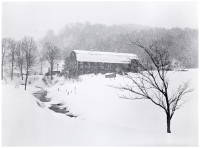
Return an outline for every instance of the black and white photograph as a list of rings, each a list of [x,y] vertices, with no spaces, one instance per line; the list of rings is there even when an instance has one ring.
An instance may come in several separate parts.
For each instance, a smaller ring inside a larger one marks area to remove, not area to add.
[[[43,147],[76,146],[151,147],[177,147],[198,147],[199,141],[199,89],[198,64],[199,58],[198,41],[199,1],[193,1],[8,1],[4,0],[0,2],[2,6],[1,17],[1,113],[2,132],[1,136],[2,146],[39,146]]]

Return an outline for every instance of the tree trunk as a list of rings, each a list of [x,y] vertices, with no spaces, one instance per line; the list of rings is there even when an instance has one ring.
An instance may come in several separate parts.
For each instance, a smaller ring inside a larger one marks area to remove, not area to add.
[[[25,84],[25,91],[27,86],[28,73],[26,73]]]
[[[23,79],[23,72],[22,67],[20,69],[21,75],[22,81]]]
[[[28,76],[28,65],[27,67],[26,73],[25,84],[25,91],[26,89]]]
[[[53,80],[53,63],[51,66],[51,80]]]
[[[11,69],[11,82],[13,79],[13,73],[14,61],[14,55],[12,55],[12,59],[11,64],[12,62]]]
[[[167,115],[167,133],[171,133],[171,122],[170,115]]]
[[[3,57],[2,57],[1,70],[1,78],[3,81],[3,63],[4,65],[3,61]]]
[[[5,77],[4,79],[7,85],[7,81]]]
[[[40,74],[42,74],[43,67],[42,66],[43,64],[41,60],[41,69]]]
[[[13,63],[12,61],[11,72],[11,82],[13,79]]]

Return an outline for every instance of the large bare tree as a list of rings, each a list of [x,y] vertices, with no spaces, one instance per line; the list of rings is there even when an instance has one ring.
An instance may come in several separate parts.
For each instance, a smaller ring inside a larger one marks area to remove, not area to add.
[[[43,51],[43,55],[44,57],[48,62],[50,66],[51,81],[52,79],[53,81],[53,72],[55,61],[56,60],[59,58],[59,52],[60,54],[58,47],[57,47],[49,42],[46,42],[44,45]]]
[[[21,75],[22,81],[23,79],[23,72],[24,62],[24,58],[23,45],[21,41],[19,41],[18,43],[17,41],[16,50],[16,60],[17,66],[19,69]]]
[[[189,81],[182,84],[178,87],[177,87],[175,91],[169,93],[169,81],[168,74],[167,74],[171,64],[170,61],[169,55],[167,51],[161,48],[159,49],[157,44],[156,42],[147,47],[143,46],[139,41],[135,42],[131,42],[131,44],[137,45],[139,47],[146,53],[149,59],[147,62],[142,61],[142,62],[138,60],[135,64],[138,69],[138,73],[133,74],[129,74],[126,76],[128,80],[122,85],[116,86],[118,89],[130,92],[120,96],[123,98],[135,100],[139,100],[143,99],[151,101],[153,104],[163,109],[166,115],[167,127],[167,133],[171,133],[171,122],[172,118],[175,113],[186,101],[183,97],[185,94],[191,92],[193,89],[190,88]]]
[[[22,48],[24,56],[25,68],[26,73],[25,84],[25,89],[26,91],[28,77],[29,75],[29,70],[30,72],[32,65],[33,67],[36,62],[36,58],[38,54],[37,53],[37,47],[35,42],[33,38],[31,37],[25,37],[22,42]]]
[[[2,53],[1,57],[2,55],[1,64],[1,79],[3,79],[4,75],[3,76],[5,61],[6,61],[5,58],[7,52],[8,54],[9,46],[9,39],[7,38],[3,38],[2,41]]]

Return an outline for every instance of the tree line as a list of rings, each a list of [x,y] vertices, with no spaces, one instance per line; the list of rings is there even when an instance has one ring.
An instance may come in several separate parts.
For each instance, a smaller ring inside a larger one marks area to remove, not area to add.
[[[131,40],[138,41],[143,45],[150,45],[156,41],[160,48],[162,48],[168,52],[171,63],[183,68],[198,68],[198,30],[194,29],[184,28],[186,29],[176,28],[169,29],[161,28],[152,28],[147,26],[135,25],[131,24],[123,25],[116,25],[108,26],[100,24],[80,23],[73,24],[67,24],[64,28],[60,30],[58,34],[55,34],[53,30],[48,30],[44,38],[35,41],[32,37],[25,37],[21,41],[16,41],[10,38],[2,38],[2,60],[1,77],[3,80],[3,71],[7,71],[7,73],[10,73],[11,80],[13,80],[13,73],[14,69],[18,69],[20,72],[21,80],[25,75],[25,80],[27,79],[28,73],[35,65],[40,65],[42,71],[44,61],[48,62],[50,69],[51,79],[53,79],[52,72],[54,68],[55,60],[61,59],[65,61],[64,69],[68,69],[69,59],[69,54],[74,50],[87,50],[96,51],[113,52],[132,53],[136,54],[141,61],[147,61],[153,64],[145,52],[139,47],[129,43]]]
[[[2,41],[2,48],[1,75],[1,79],[5,78],[4,74],[9,74],[10,76],[11,81],[13,81],[14,73],[15,70],[19,72],[17,76],[22,78],[20,79],[24,81],[25,89],[26,91],[28,78],[29,77],[31,70],[33,70],[40,62],[41,64],[41,69],[43,65],[42,63],[45,59],[49,64],[51,77],[51,79],[53,79],[52,75],[53,67],[55,63],[55,60],[57,60],[59,56],[59,48],[51,43],[49,42],[45,42],[47,43],[43,44],[43,48],[42,50],[38,50],[38,45],[36,41],[35,41],[33,37],[24,37],[22,40],[16,41],[14,39],[8,38],[3,38]]]
[[[23,76],[24,75],[25,75],[25,91],[27,86],[28,74],[29,70],[34,66],[36,60],[37,52],[37,47],[35,42],[33,38],[31,37],[23,37],[25,38],[20,41],[16,41],[10,38],[3,38],[2,41],[2,64],[1,75],[1,79],[3,79],[4,75],[4,70],[6,63],[10,68],[10,73],[11,81],[13,80],[13,76],[14,70],[16,67],[19,69],[22,80],[24,79]],[[24,69],[24,73],[23,72]]]
[[[180,63],[183,68],[198,68],[198,29],[183,28],[185,29],[177,28],[166,29],[164,28],[152,28],[147,26],[135,25],[133,24],[108,26],[100,24],[80,23],[76,23],[67,25],[56,34],[51,30],[47,31],[46,36],[39,41],[41,45],[47,41],[51,42],[61,49],[62,54],[61,58],[64,59],[70,54],[72,50],[85,50],[100,51],[129,53],[133,53],[137,54],[140,59],[144,59],[148,58],[145,54],[145,52],[139,49],[139,47],[129,44],[129,40],[135,39],[136,38],[146,44],[151,42],[158,41],[169,51],[171,60]]]

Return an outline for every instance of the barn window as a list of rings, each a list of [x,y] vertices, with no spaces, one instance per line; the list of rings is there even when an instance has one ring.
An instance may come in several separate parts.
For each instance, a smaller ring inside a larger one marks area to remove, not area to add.
[[[80,68],[83,68],[83,62],[79,62],[80,64]]]
[[[96,62],[93,64],[95,69],[96,67],[97,69],[97,63]]]
[[[111,69],[111,63],[108,63],[108,69]]]
[[[104,63],[101,63],[101,68],[104,69]]]
[[[90,63],[89,62],[85,62],[85,67],[88,68],[90,67]]]
[[[109,63],[106,63],[105,66],[106,69],[109,69]]]

